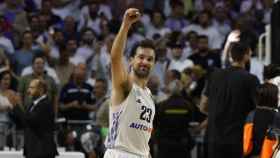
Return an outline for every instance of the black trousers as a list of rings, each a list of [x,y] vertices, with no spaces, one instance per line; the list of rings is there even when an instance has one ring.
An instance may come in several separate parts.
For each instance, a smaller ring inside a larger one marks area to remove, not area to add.
[[[172,146],[164,144],[159,144],[158,147],[158,158],[191,158],[191,156],[190,151],[189,151],[185,148],[180,145],[174,145]]]
[[[208,158],[243,158],[243,153],[242,144],[226,144],[212,143],[208,143]]]

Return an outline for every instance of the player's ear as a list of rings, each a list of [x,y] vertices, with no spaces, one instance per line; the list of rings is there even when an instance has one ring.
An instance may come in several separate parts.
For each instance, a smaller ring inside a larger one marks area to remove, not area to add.
[[[132,57],[129,57],[129,64],[130,66],[133,65],[134,59],[133,55]]]

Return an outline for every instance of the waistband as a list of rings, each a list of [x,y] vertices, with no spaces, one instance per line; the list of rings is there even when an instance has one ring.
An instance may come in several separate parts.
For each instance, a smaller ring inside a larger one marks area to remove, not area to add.
[[[108,149],[105,151],[111,152],[120,153],[121,154],[125,154],[133,158],[152,158],[151,155],[146,156],[137,154],[122,150],[116,149]]]

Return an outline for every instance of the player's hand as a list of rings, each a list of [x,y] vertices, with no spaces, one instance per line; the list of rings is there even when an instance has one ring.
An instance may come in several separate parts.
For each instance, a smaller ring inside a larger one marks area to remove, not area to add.
[[[138,9],[134,8],[131,8],[127,9],[124,15],[123,19],[123,23],[125,26],[129,26],[129,27],[140,19],[141,15]]]

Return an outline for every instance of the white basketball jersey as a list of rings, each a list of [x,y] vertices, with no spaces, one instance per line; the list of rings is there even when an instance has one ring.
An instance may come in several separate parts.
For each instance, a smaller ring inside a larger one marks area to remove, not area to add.
[[[114,149],[126,151],[135,154],[143,156],[148,156],[150,151],[148,144],[151,134],[153,130],[153,121],[155,113],[155,107],[150,90],[147,88],[143,89],[135,84],[133,84],[132,88],[126,99],[122,102],[118,111],[112,112],[110,107],[110,129],[105,144],[108,149]]]

